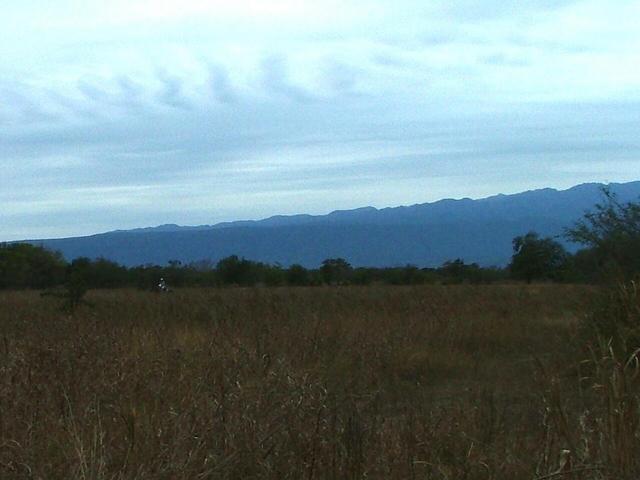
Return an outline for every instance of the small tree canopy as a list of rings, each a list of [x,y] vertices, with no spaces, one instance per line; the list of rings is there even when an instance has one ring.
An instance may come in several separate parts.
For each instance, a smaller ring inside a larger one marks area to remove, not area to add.
[[[513,254],[511,263],[509,267],[512,275],[514,278],[526,280],[529,283],[534,280],[552,279],[557,280],[561,279],[563,270],[568,258],[568,254],[562,245],[551,238],[540,238],[536,232],[530,232],[523,236],[519,236],[513,239]]]
[[[348,283],[353,270],[351,265],[343,258],[331,258],[323,261],[320,268],[320,272],[325,283],[330,284],[341,284]]]

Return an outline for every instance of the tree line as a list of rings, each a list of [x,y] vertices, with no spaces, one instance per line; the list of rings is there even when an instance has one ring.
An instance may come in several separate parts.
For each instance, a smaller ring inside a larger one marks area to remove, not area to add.
[[[184,264],[177,260],[171,261],[166,266],[144,265],[129,268],[104,258],[92,259],[81,257],[67,263],[60,254],[37,245],[14,243],[0,245],[0,289],[44,289],[62,285],[81,284],[89,288],[109,288],[132,287],[148,290],[154,290],[162,278],[170,288],[192,287],[241,286],[297,286],[385,284],[394,285],[413,285],[433,283],[491,283],[508,279],[507,269],[495,268],[484,268],[475,263],[469,264],[460,259],[447,262],[438,268],[420,268],[414,265],[384,268],[354,267],[342,258],[331,258],[324,260],[318,268],[309,268],[296,264],[287,267],[255,261],[233,255],[214,263],[206,260]]]
[[[286,267],[253,261],[233,255],[214,263],[208,260],[183,264],[179,261],[171,261],[165,266],[145,265],[128,268],[107,259],[78,258],[68,263],[59,252],[50,251],[40,246],[21,243],[0,244],[0,289],[44,289],[61,285],[75,285],[84,288],[103,288],[134,287],[153,290],[162,277],[170,287],[224,286],[228,285],[249,286],[261,285],[272,286],[357,285],[380,284],[399,285],[475,283],[491,283],[509,281],[599,282],[614,277],[629,278],[640,273],[640,203],[621,203],[610,191],[604,189],[604,200],[564,233],[565,238],[584,247],[574,254],[568,252],[556,238],[540,237],[535,231],[513,238],[513,250],[510,264],[506,268],[482,267],[475,263],[467,264],[462,258],[448,261],[438,268],[420,268],[414,265],[385,268],[353,267],[344,258],[331,258],[324,260],[318,268],[309,268],[296,264]]]

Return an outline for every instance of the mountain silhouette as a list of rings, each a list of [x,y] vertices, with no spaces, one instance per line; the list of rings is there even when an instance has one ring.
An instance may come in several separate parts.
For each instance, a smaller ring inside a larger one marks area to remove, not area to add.
[[[106,258],[128,266],[151,264],[163,265],[172,259],[185,263],[207,259],[213,261],[235,254],[249,259],[287,266],[296,263],[315,268],[326,258],[342,257],[355,266],[395,266],[409,264],[421,266],[439,266],[445,261],[458,258],[485,266],[505,266],[510,260],[512,238],[532,230],[543,236],[557,236],[564,244],[561,234],[603,199],[602,184],[590,183],[559,191],[549,188],[508,195],[498,195],[481,199],[444,199],[436,202],[379,209],[372,207],[335,211],[325,215],[310,215],[274,216],[262,220],[226,222],[213,225],[181,226],[172,224],[129,230],[121,230],[83,237],[29,241],[60,251],[69,260],[79,257]],[[608,185],[621,201],[637,201],[640,197],[640,181]]]

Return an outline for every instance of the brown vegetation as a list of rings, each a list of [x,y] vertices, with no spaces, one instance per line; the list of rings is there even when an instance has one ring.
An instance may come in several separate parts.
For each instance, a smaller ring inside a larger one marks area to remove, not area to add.
[[[589,286],[450,286],[181,290],[165,295],[128,290],[92,291],[73,314],[62,313],[54,298],[41,298],[34,292],[0,292],[0,477],[44,479],[341,479],[350,478],[447,479],[620,478],[638,471],[632,454],[637,448],[637,404],[633,402],[633,362],[618,360],[602,346],[590,349],[595,360],[588,365],[577,362],[590,353],[580,349],[578,325],[594,292]],[[610,394],[592,394],[597,383]]]

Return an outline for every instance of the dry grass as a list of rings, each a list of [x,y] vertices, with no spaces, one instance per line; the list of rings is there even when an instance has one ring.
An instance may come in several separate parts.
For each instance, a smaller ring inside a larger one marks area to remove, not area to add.
[[[575,330],[593,291],[583,286],[506,286],[319,288],[188,290],[162,295],[125,290],[89,292],[90,306],[82,306],[71,316],[59,312],[54,299],[41,299],[33,292],[0,293],[0,477],[4,479],[245,479],[249,478],[338,479],[374,478],[423,479],[528,479],[547,475],[557,468],[561,449],[571,449],[577,472],[564,478],[617,478],[600,465],[615,453],[595,441],[602,431],[594,406],[576,366]],[[633,442],[637,424],[623,434],[627,453],[638,448]],[[608,405],[613,429],[627,428],[614,415],[621,405]],[[626,398],[625,422],[637,407]],[[634,472],[635,464],[625,465],[625,473]],[[620,381],[610,388],[620,393]],[[595,376],[606,370],[591,369]]]

